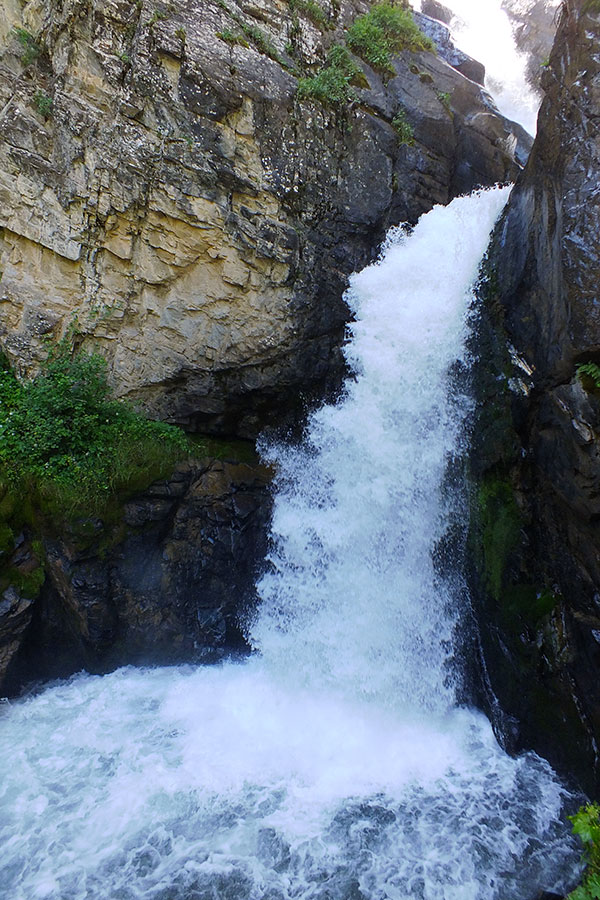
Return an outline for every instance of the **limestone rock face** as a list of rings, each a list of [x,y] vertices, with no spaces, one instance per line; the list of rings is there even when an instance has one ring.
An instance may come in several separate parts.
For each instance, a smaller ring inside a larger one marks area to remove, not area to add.
[[[180,464],[168,481],[154,483],[147,491],[125,504],[122,521],[111,526],[94,519],[76,522],[61,535],[44,538],[46,581],[36,603],[6,596],[0,605],[0,691],[10,692],[32,678],[65,676],[83,667],[98,673],[127,663],[146,664],[216,660],[226,651],[247,651],[240,623],[256,603],[254,583],[266,551],[266,535],[270,511],[269,470],[255,462],[204,460]],[[12,630],[3,629],[8,612],[13,617]]]
[[[500,117],[485,92],[432,53],[402,53],[395,61],[396,76],[386,79],[363,64],[366,87],[356,88],[358,100],[342,109],[297,97],[298,76],[319,71],[330,45],[343,40],[345,27],[368,7],[359,0],[325,3],[317,25],[301,3],[292,9],[287,0],[265,0],[252,4],[230,0],[174,0],[170,3],[84,0],[0,0],[0,345],[22,374],[34,371],[44,350],[44,338],[74,328],[79,342],[106,355],[115,392],[141,405],[152,415],[199,430],[251,436],[312,393],[337,384],[343,368],[340,351],[348,312],[341,298],[348,274],[371,259],[388,225],[410,219],[464,191],[515,176],[516,129]],[[414,143],[402,143],[392,122],[401,110],[414,131]]]
[[[480,415],[473,464],[480,486],[474,515],[481,625],[494,691],[513,719],[508,729],[515,747],[533,746],[595,793],[599,787],[600,702],[597,688],[600,659],[600,397],[592,379],[577,374],[578,364],[600,363],[600,321],[598,291],[600,280],[600,215],[596,197],[600,175],[600,64],[597,51],[600,34],[600,10],[584,0],[569,0],[563,6],[557,39],[543,83],[545,95],[539,118],[539,130],[527,168],[517,182],[506,213],[497,230],[488,263],[487,303],[482,329],[482,353],[490,368],[479,370]]]

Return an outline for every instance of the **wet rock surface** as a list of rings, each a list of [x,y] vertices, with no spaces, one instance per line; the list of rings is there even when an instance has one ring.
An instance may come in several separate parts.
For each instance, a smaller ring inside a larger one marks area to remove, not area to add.
[[[424,5],[422,13],[415,12],[414,17],[422,31],[432,39],[440,56],[454,68],[469,79],[483,85],[485,78],[485,69],[484,65],[461,51],[455,44],[451,36],[450,28],[445,23],[448,16],[444,16],[443,20],[429,14],[425,15],[426,9]],[[432,12],[436,11],[444,15],[444,8],[438,9],[439,4],[434,4]],[[448,20],[451,21],[452,14]]]
[[[32,679],[65,676],[80,668],[99,673],[127,663],[146,664],[217,660],[226,652],[247,652],[241,622],[256,603],[254,583],[264,560],[270,505],[270,472],[260,464],[206,459],[179,465],[170,480],[153,484],[147,491],[124,504],[122,519],[110,525],[92,519],[75,522],[62,537],[44,538],[46,578],[38,599],[26,602],[4,597],[0,611],[0,685],[0,689],[9,693]],[[3,627],[8,613],[8,633]]]
[[[373,258],[385,230],[465,191],[515,176],[515,127],[499,116],[488,95],[433,53],[403,53],[395,60],[396,75],[388,79],[359,61],[369,87],[357,89],[358,100],[342,108],[297,98],[298,77],[319,72],[330,46],[341,41],[350,22],[369,7],[357,0],[325,5],[317,25],[299,6],[293,13],[285,0],[266,0],[258,6],[206,0],[165,4],[76,0],[29,3],[23,8],[4,0],[0,33],[0,269],[0,344],[22,374],[35,370],[46,335],[61,335],[75,318],[80,343],[107,356],[114,390],[157,416],[198,431],[253,436],[264,426],[293,416],[304,400],[336,388],[344,369],[340,349],[348,313],[342,298],[348,274]],[[402,142],[392,122],[401,111],[414,131],[414,142]]]
[[[503,6],[509,17],[513,26],[517,47],[528,56],[527,72],[529,81],[532,87],[539,88],[545,67],[548,63],[554,40],[558,18],[560,14],[560,4],[554,0],[503,0]]]
[[[581,0],[570,0],[563,7],[557,40],[543,81],[545,97],[540,114],[538,135],[527,167],[513,191],[505,216],[498,226],[487,265],[484,312],[480,335],[483,364],[477,374],[480,406],[472,464],[476,479],[472,540],[482,640],[494,693],[510,717],[498,724],[511,748],[533,747],[591,793],[599,791],[600,702],[597,689],[600,653],[600,394],[592,378],[577,373],[578,364],[600,361],[600,324],[597,295],[600,267],[598,207],[594,200],[600,166],[600,139],[596,123],[599,110],[597,45],[600,38],[600,16]]]

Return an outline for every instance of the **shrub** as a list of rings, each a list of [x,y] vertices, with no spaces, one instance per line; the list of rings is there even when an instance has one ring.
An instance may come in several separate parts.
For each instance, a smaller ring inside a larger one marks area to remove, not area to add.
[[[393,6],[389,3],[383,2],[376,5],[366,14],[356,19],[348,30],[347,43],[354,52],[375,68],[392,72],[391,59],[392,55],[406,49],[415,51],[422,50],[433,50],[434,46],[431,40],[421,32],[415,23],[409,9]]]
[[[34,102],[37,110],[46,120],[52,115],[53,103],[52,98],[47,94],[44,91],[38,90],[34,97]]]
[[[584,851],[584,860],[586,864],[586,868],[582,885],[569,894],[569,900],[599,900],[600,896],[600,805],[593,803],[581,808],[570,820],[573,824],[573,831],[582,840]]]
[[[223,31],[217,32],[217,37],[232,46],[236,45],[240,45],[246,48],[249,47],[248,41],[241,34],[234,32],[229,29],[224,29]]]
[[[0,371],[0,461],[6,486],[23,494],[55,516],[98,513],[110,499],[141,489],[169,472],[176,461],[189,455],[192,445],[179,429],[146,419],[124,403],[110,399],[104,360],[99,355],[72,354],[67,341],[63,340],[51,350],[41,373],[31,381],[20,383],[11,371],[5,368]]]
[[[342,105],[357,98],[356,92],[352,89],[351,84],[364,80],[364,74],[354,61],[346,47],[339,44],[330,49],[325,67],[315,76],[299,79],[298,88],[298,98],[311,98],[330,105]]]
[[[259,51],[277,62],[281,62],[281,58],[276,48],[268,36],[258,27],[239,20],[238,23],[245,35],[253,41]]]
[[[407,120],[404,110],[400,110],[393,119],[391,124],[398,135],[401,144],[405,144],[410,146],[414,145],[414,130]]]
[[[317,26],[326,26],[328,23],[328,17],[323,8],[314,0],[289,0],[290,9],[294,12],[297,11],[301,12]]]
[[[23,28],[18,27],[13,30],[15,35],[22,48],[20,59],[23,66],[27,67],[37,60],[42,52],[42,47],[33,35]]]

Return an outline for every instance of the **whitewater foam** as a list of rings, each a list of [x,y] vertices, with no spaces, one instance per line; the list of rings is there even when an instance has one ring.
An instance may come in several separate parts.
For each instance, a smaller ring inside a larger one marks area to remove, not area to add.
[[[10,900],[387,900],[533,900],[541,889],[563,891],[577,866],[562,807],[570,800],[548,765],[532,753],[513,760],[500,749],[483,714],[456,706],[454,642],[462,621],[454,574],[438,572],[431,559],[456,508],[452,493],[442,488],[447,465],[463,450],[463,420],[471,404],[452,376],[458,359],[466,363],[473,282],[493,224],[507,197],[506,188],[460,199],[425,216],[411,233],[400,230],[391,236],[381,261],[353,278],[349,301],[355,315],[347,356],[356,373],[338,404],[315,412],[302,446],[267,448],[278,469],[269,571],[259,585],[263,603],[248,631],[259,653],[244,663],[145,670],[128,668],[103,677],[81,675],[0,709],[0,897]]]

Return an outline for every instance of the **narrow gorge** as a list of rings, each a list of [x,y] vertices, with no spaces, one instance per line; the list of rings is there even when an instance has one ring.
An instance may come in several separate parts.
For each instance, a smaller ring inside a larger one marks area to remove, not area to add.
[[[558,900],[575,888],[582,875],[581,852],[567,817],[598,794],[599,565],[596,514],[600,341],[596,336],[599,6],[589,0],[457,0],[408,3],[202,0],[98,4],[93,0],[3,0],[0,33],[0,586],[0,760],[0,898],[25,900]],[[79,450],[68,422],[92,438]]]

